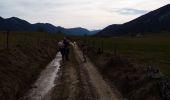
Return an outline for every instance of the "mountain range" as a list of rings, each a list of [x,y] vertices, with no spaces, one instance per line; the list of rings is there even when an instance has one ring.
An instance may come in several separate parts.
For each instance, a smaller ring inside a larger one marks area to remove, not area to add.
[[[165,31],[170,31],[170,4],[167,5],[162,7],[156,10],[150,12],[144,15],[133,20],[123,24],[114,24],[109,26],[105,28],[99,32],[98,31],[97,36],[115,36],[130,35],[134,35],[148,33],[153,33]]]
[[[64,33],[68,35],[82,36],[87,35],[92,35],[97,33],[99,31],[90,31],[84,28],[79,27],[75,28],[66,28],[59,26],[57,26],[57,27],[49,23],[40,23],[32,24],[22,19],[20,19],[16,17],[6,18],[7,19],[0,17],[0,31],[4,31],[8,30],[12,31],[16,31],[31,32],[41,32],[56,33]]]
[[[90,31],[84,28],[79,27],[73,28],[66,28],[59,26],[55,26],[49,23],[38,23],[32,24],[22,19],[16,18],[18,17],[4,18],[0,17],[0,31],[4,31],[8,30],[12,31],[16,31],[35,32],[39,32],[41,31],[51,33],[64,33],[68,35],[84,36],[85,35],[92,35],[96,34],[96,36],[113,36],[132,35],[150,33],[155,33],[165,31],[170,31],[170,4],[168,4],[156,10],[152,11],[133,20],[125,23],[123,24],[114,24],[107,27],[100,31],[101,30],[98,30]]]

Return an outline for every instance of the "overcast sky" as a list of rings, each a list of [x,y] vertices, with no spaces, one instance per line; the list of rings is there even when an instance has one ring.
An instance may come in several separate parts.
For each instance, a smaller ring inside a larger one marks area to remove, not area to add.
[[[49,23],[53,24],[57,26],[62,26],[67,28],[76,27],[82,27],[90,29],[98,29],[103,28],[111,24],[119,24],[124,23],[142,15],[148,12],[170,3],[170,0],[0,0],[0,16],[6,18],[12,17],[13,16],[18,17],[22,19],[24,19],[32,23],[42,22],[45,23]]]

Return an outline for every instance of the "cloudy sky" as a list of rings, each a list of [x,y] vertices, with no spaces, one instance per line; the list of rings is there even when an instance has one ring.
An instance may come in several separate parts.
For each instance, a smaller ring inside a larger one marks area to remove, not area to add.
[[[42,22],[46,22],[51,23],[57,26],[62,26],[67,28],[76,27],[84,27],[90,29],[98,29],[103,28],[111,24],[120,24],[129,21],[146,13],[153,10],[170,3],[170,0],[0,0],[0,16],[6,18],[12,17],[13,16],[18,17],[22,19],[24,19],[32,23]]]

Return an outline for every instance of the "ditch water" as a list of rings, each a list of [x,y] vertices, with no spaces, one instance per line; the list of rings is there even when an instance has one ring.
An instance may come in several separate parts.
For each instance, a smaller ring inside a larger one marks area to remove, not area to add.
[[[32,87],[34,87],[28,91],[28,93],[20,100],[44,100],[45,96],[46,98],[48,94],[49,96],[49,93],[53,88],[55,85],[55,80],[58,76],[57,74],[60,68],[60,62],[62,59],[61,55],[62,54],[58,53],[56,54],[56,58],[51,61],[46,68],[46,69],[43,70],[40,75],[36,82],[34,83]]]

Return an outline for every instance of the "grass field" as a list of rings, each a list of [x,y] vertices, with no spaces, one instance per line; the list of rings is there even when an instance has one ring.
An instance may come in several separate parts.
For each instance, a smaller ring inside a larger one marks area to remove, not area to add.
[[[114,50],[114,48],[116,48],[119,54],[129,59],[131,63],[135,64],[133,65],[148,67],[146,66],[151,66],[159,68],[162,72],[166,73],[170,73],[170,33],[163,33],[161,34],[153,34],[147,35],[140,37],[117,37],[111,38],[113,37],[107,38],[99,38],[94,37],[82,38],[77,38],[78,41],[85,42],[85,43],[95,47],[98,48],[102,48],[102,43],[103,45],[104,52],[113,52]],[[103,44],[102,42],[103,40]]]
[[[22,43],[26,41],[28,42],[28,41],[35,44],[36,43],[37,43],[44,40],[58,40],[63,38],[63,35],[59,34],[61,35],[53,34],[44,33],[36,32],[31,32],[33,33],[27,32],[10,32],[9,35],[9,48],[13,48],[12,47],[17,45],[18,44]],[[7,47],[7,42],[6,44],[7,40],[7,32],[0,32],[0,49],[3,49]]]

